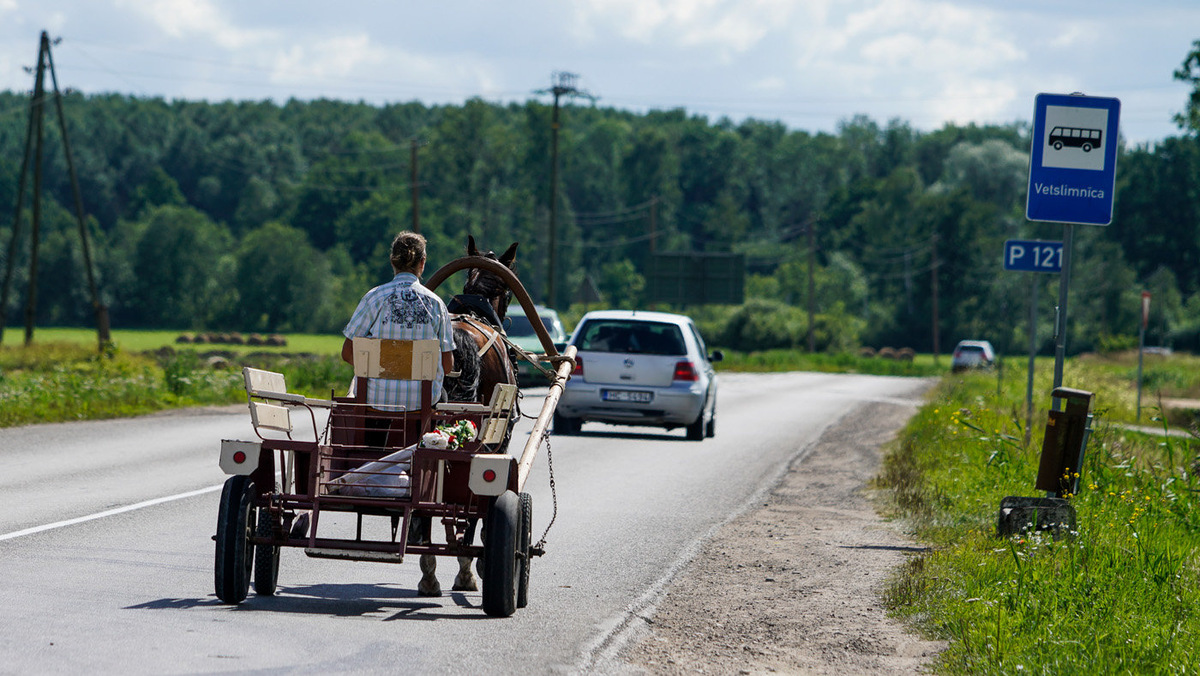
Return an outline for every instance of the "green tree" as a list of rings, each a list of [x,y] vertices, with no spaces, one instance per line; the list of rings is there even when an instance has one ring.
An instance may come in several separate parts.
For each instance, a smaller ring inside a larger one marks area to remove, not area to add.
[[[1184,111],[1175,115],[1175,120],[1180,128],[1193,134],[1200,134],[1200,40],[1196,40],[1181,65],[1174,73],[1174,79],[1184,82],[1192,87]]]
[[[339,319],[343,324],[348,317],[333,317],[341,309],[329,306],[333,290],[333,281],[329,261],[309,243],[303,231],[273,221],[250,232],[243,238],[236,255],[236,280],[239,291],[238,316],[243,330],[262,331],[328,331],[337,329]]]
[[[227,312],[236,294],[230,284],[231,263],[229,256],[233,238],[224,227],[214,223],[203,213],[193,208],[167,205],[151,208],[146,214],[133,250],[132,270],[135,283],[132,307],[122,309],[124,318],[140,325],[160,328],[203,329],[213,327]]]

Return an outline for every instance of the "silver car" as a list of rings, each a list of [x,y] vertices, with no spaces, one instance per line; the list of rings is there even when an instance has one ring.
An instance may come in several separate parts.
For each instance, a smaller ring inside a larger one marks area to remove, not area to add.
[[[688,316],[656,312],[608,310],[587,313],[580,321],[569,340],[578,350],[578,365],[566,386],[555,413],[554,430],[556,434],[577,434],[583,422],[590,421],[671,429],[685,426],[687,439],[700,440],[714,435],[717,379],[713,363],[724,358],[720,350],[710,354],[693,321]]]

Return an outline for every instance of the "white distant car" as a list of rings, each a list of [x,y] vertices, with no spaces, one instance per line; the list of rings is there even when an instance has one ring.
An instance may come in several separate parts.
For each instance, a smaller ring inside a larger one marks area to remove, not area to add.
[[[990,368],[995,362],[995,352],[990,342],[977,340],[964,340],[959,342],[954,351],[951,364],[952,372],[959,372],[974,368]]]
[[[578,434],[584,421],[667,428],[686,427],[687,439],[700,440],[714,435],[717,379],[713,363],[724,358],[720,350],[710,354],[693,321],[688,316],[657,312],[607,310],[587,313],[579,322],[569,342],[578,349],[576,369],[565,387],[554,417],[554,433],[559,434]]]

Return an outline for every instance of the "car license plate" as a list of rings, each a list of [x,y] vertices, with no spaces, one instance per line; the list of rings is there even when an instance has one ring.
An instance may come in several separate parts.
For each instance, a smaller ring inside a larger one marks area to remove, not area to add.
[[[653,393],[644,391],[612,390],[601,390],[601,396],[604,401],[619,402],[644,403],[650,403],[653,399]]]

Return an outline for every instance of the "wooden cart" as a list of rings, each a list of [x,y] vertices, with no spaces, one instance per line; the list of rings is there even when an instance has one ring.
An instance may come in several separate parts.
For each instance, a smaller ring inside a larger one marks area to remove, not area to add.
[[[541,553],[531,543],[532,499],[523,489],[574,361],[574,346],[560,354],[541,325],[534,322],[546,354],[521,356],[553,364],[551,387],[519,458],[502,450],[517,400],[516,385],[498,385],[487,402],[430,402],[439,351],[436,341],[355,340],[355,395],[320,401],[287,392],[283,375],[247,367],[243,373],[256,440],[222,440],[220,466],[229,476],[221,495],[215,541],[215,588],[221,601],[235,605],[247,598],[251,580],[258,595],[272,595],[276,591],[281,549],[298,547],[309,557],[399,563],[409,554],[475,558],[482,578],[482,608],[488,615],[506,617],[527,604],[530,556]],[[366,381],[374,376],[420,381],[423,406],[414,410],[381,410],[365,404]],[[501,276],[530,316],[536,316],[532,301],[511,271],[490,258],[466,257],[451,263],[430,277],[430,289],[458,270],[480,266]],[[448,449],[431,446],[442,440],[426,436],[440,427],[461,426],[465,420],[478,430],[474,438],[458,438]],[[483,544],[472,543],[475,525],[482,521]],[[347,519],[330,515],[350,515],[354,528],[347,529]],[[322,528],[323,519],[339,529]]]

